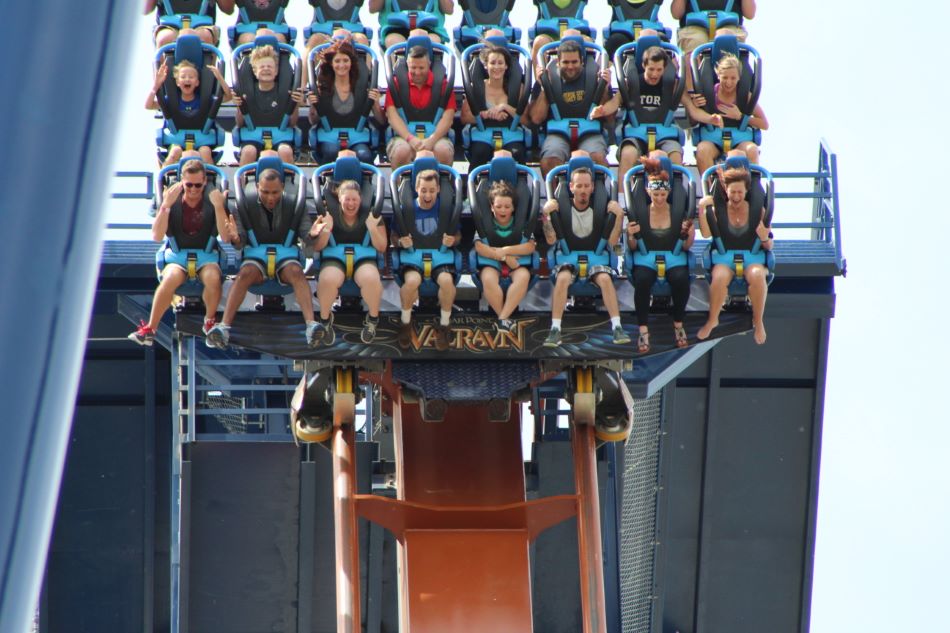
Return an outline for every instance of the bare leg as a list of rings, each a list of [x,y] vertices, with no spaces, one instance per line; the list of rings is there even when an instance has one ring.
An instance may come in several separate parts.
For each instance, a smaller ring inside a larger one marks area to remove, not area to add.
[[[204,163],[213,165],[215,162],[213,157],[212,148],[208,146],[203,146],[199,148],[198,152],[201,159]]]
[[[294,154],[293,147],[287,143],[283,143],[279,145],[277,152],[279,156],[283,162],[291,164],[294,163]]]
[[[258,152],[257,148],[249,144],[243,146],[240,150],[239,165],[243,166],[254,162],[257,160]]]
[[[160,283],[154,294],[148,325],[153,330],[157,329],[162,316],[170,306],[176,290],[180,286],[187,281],[187,273],[178,266],[170,265],[163,270],[162,278]]]
[[[256,266],[248,264],[241,267],[239,272],[233,284],[230,289],[221,322],[224,326],[230,326],[238,309],[243,302],[249,287],[256,284],[260,283],[264,280],[264,276]]]
[[[422,279],[420,274],[414,270],[406,270],[403,274],[403,283],[400,289],[401,306],[403,310],[410,310],[418,298],[418,292]]]
[[[386,49],[396,44],[402,43],[406,41],[406,38],[400,34],[394,33],[389,33],[386,37],[384,42]]]
[[[612,277],[607,273],[597,273],[594,279],[594,283],[601,289],[603,302],[610,318],[618,317],[620,314],[618,301]]]
[[[701,141],[695,150],[695,155],[700,176],[702,176],[708,168],[712,166],[721,153],[720,149],[713,143],[706,141]]]
[[[622,182],[627,172],[639,162],[640,154],[639,148],[635,142],[625,142],[621,146],[618,169],[618,182]]]
[[[278,273],[281,280],[293,287],[295,297],[299,305],[305,321],[309,322],[314,320],[314,312],[312,302],[312,295],[310,286],[299,264],[292,264],[285,267]]]
[[[519,267],[511,272],[511,277],[512,281],[505,297],[504,306],[498,317],[504,319],[508,319],[516,309],[526,294],[530,280],[530,273],[526,267]]]
[[[531,54],[532,65],[537,65],[537,61],[538,53],[543,46],[554,41],[549,35],[537,35],[532,43]],[[540,65],[543,66],[543,61]]]
[[[354,274],[354,279],[360,289],[362,298],[366,304],[369,316],[374,318],[378,317],[383,290],[379,270],[375,265],[366,264],[359,267]]]
[[[321,319],[325,320],[329,319],[332,306],[338,296],[340,288],[345,281],[345,272],[333,265],[329,265],[321,268],[318,279],[317,288],[317,294],[319,305]]]
[[[441,272],[436,280],[439,287],[438,296],[440,307],[443,311],[451,311],[453,306],[456,294],[456,289],[453,275],[447,272]]]
[[[202,298],[206,308],[206,319],[215,319],[216,314],[222,295],[222,280],[220,268],[216,265],[205,265],[198,273],[199,278],[203,286]]]
[[[177,145],[170,146],[165,160],[162,164],[163,166],[167,166],[175,164],[181,159],[182,155],[182,148]]]
[[[560,270],[557,276],[552,297],[552,319],[561,319],[565,310],[568,294],[569,287],[573,280],[573,273],[569,270]]]
[[[705,340],[710,336],[714,328],[718,326],[720,313],[727,294],[729,284],[733,278],[734,273],[730,267],[722,264],[718,264],[713,267],[712,275],[712,279],[710,283],[709,308],[709,316],[706,324],[698,331],[697,336],[698,340]]]
[[[748,285],[748,293],[752,305],[754,334],[755,342],[760,345],[766,343],[766,331],[764,325],[764,312],[768,288],[766,281],[767,277],[767,271],[762,265],[752,265],[743,273]]]
[[[480,277],[483,287],[483,295],[491,308],[495,312],[499,319],[505,317],[502,317],[504,301],[504,294],[500,286],[498,270],[486,265],[480,272]]]

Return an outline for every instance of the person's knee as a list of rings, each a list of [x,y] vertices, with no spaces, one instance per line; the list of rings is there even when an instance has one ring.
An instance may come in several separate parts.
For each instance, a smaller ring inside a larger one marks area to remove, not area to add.
[[[282,161],[286,163],[294,163],[294,154],[293,147],[286,143],[282,144],[278,147],[278,154]]]
[[[168,28],[162,28],[157,31],[155,38],[156,49],[157,48],[171,44],[178,38],[178,32],[176,29]]]
[[[390,161],[395,166],[400,166],[405,165],[411,162],[413,158],[413,152],[408,143],[398,143],[392,147]]]
[[[454,146],[447,139],[442,139],[436,143],[434,150],[437,160],[442,164],[451,165],[454,160]]]
[[[246,285],[252,285],[263,281],[263,274],[256,266],[250,265],[243,265],[240,269],[236,278],[236,282]]]
[[[258,153],[257,148],[252,145],[246,145],[241,147],[239,161],[241,165],[249,164],[257,160],[257,155]]]
[[[369,46],[370,44],[369,38],[363,33],[352,33],[352,39],[355,43],[360,44],[365,46]]]
[[[591,160],[596,163],[604,166],[608,166],[607,160],[605,154],[601,152],[594,152],[590,154]]]
[[[636,143],[628,143],[630,142],[622,144],[620,152],[619,161],[623,163],[634,164],[640,159],[640,152]]]
[[[181,147],[177,145],[172,145],[168,150],[166,162],[169,163],[173,163],[177,162],[181,159],[183,151]]]
[[[221,271],[215,266],[206,266],[199,272],[199,277],[205,286],[220,286],[221,282]]]

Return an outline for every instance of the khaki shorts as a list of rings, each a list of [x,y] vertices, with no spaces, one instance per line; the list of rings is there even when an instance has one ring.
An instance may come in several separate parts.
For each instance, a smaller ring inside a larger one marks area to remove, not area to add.
[[[677,30],[677,46],[685,53],[690,53],[696,48],[702,44],[710,42],[708,35],[708,30],[699,26],[684,26]],[[718,28],[717,31],[735,35],[740,42],[745,42],[747,38],[747,31],[740,25],[729,25]]]
[[[637,150],[638,154],[637,158],[647,155],[646,148],[646,143],[639,139],[633,138],[628,138],[622,140],[617,149],[616,156],[619,161],[623,148],[628,145],[632,146]],[[668,139],[657,142],[656,148],[663,151],[668,155],[672,153],[678,152],[682,158],[684,152],[683,147],[677,139]]]
[[[402,138],[394,135],[387,143],[386,150],[387,157],[391,162],[392,158],[393,152],[400,144],[408,145],[408,142]],[[452,142],[446,138],[441,138],[436,143],[436,148],[442,147],[447,145],[446,149],[454,154],[454,146]],[[415,154],[413,151],[412,160],[415,160]]]

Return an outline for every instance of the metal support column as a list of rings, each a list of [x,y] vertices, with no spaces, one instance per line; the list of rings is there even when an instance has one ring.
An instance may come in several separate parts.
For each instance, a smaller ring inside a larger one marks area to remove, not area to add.
[[[606,622],[603,561],[601,538],[600,511],[596,456],[596,441],[593,424],[574,424],[572,428],[572,444],[576,492],[578,496],[578,544],[581,580],[581,601],[584,633],[606,633]]]

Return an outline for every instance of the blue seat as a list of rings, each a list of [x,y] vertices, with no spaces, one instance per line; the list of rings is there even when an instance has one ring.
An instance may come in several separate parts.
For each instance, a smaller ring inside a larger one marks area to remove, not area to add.
[[[622,139],[637,139],[645,145],[647,152],[653,151],[660,142],[670,139],[676,140],[683,146],[685,138],[683,131],[674,123],[674,118],[685,88],[685,82],[677,73],[677,68],[684,68],[682,52],[675,46],[662,42],[657,36],[643,36],[635,42],[621,46],[615,53],[614,64],[619,90],[625,110],[625,114],[621,128]],[[640,107],[640,81],[644,72],[642,60],[646,50],[654,46],[662,48],[669,57],[661,82],[662,88],[661,105],[652,111]]]
[[[380,217],[385,199],[385,178],[380,170],[373,165],[362,163],[355,157],[345,156],[331,163],[319,167],[312,173],[311,182],[317,213],[330,215],[336,223],[340,221],[339,201],[336,195],[336,187],[345,180],[354,180],[361,185],[361,205],[359,217],[362,223],[370,214]],[[326,247],[320,253],[315,253],[311,270],[316,271],[325,260],[333,260],[339,263],[346,273],[346,279],[340,290],[341,297],[360,297],[360,290],[351,276],[360,262],[371,258],[381,270],[385,265],[385,255],[378,253],[371,243],[371,238],[368,231],[363,241],[357,244],[337,243],[332,236]]]
[[[660,22],[658,14],[662,0],[651,0],[637,4],[632,3],[627,0],[608,0],[612,10],[611,22],[601,31],[604,41],[617,32],[629,36],[632,42],[636,42],[640,37],[641,30],[652,29],[658,32],[663,40],[668,42],[671,37],[671,30]]]
[[[223,75],[224,71],[224,57],[218,49],[202,42],[197,35],[188,34],[180,36],[174,43],[159,48],[155,53],[154,64],[155,72],[165,61],[168,71],[165,81],[155,95],[164,119],[163,126],[157,131],[156,140],[160,162],[164,160],[171,145],[177,145],[187,150],[209,145],[213,151],[224,143],[224,133],[216,125],[215,118],[223,100],[223,88],[207,66],[214,64]],[[180,108],[179,93],[173,74],[174,67],[183,60],[193,64],[199,73],[199,109],[193,113],[186,113]],[[216,160],[221,156],[217,151]]]
[[[167,237],[155,255],[156,270],[160,279],[161,273],[169,262],[183,267],[188,275],[187,281],[176,290],[176,294],[187,299],[202,296],[203,286],[197,274],[198,269],[206,263],[217,263],[223,274],[227,272],[227,258],[220,246],[217,238],[213,238],[200,248],[187,248],[177,243],[173,237]],[[173,165],[169,165],[161,169],[157,178],[156,200],[161,201],[166,188],[181,180],[181,170],[184,164],[196,158],[188,157]],[[205,193],[212,187],[226,193],[227,189],[227,179],[224,171],[214,165],[204,164],[207,181]]]
[[[450,99],[454,99],[455,55],[449,47],[434,43],[428,36],[412,36],[405,42],[393,45],[386,50],[383,57],[384,70],[388,81],[387,103],[393,103],[410,132],[422,138],[431,136]],[[418,46],[428,50],[433,76],[432,102],[420,112],[408,107],[408,89],[409,81],[407,59],[408,50]],[[386,142],[392,137],[392,128],[386,128]]]
[[[609,60],[603,48],[578,36],[573,35],[547,44],[539,48],[538,55],[541,60],[547,60],[540,80],[548,99],[550,110],[548,119],[545,126],[545,134],[558,134],[567,138],[571,144],[572,149],[576,149],[576,142],[585,135],[596,133],[603,134],[601,120],[590,118],[589,111],[600,102],[608,86],[600,74],[608,67]],[[585,84],[585,94],[592,94],[587,113],[582,116],[567,117],[558,105],[559,98],[563,93],[560,74],[558,70],[556,57],[558,46],[562,41],[577,41],[585,53],[585,61],[583,69]]]
[[[297,237],[296,229],[306,209],[306,178],[302,170],[292,164],[284,163],[277,157],[266,157],[238,168],[233,176],[234,190],[236,198],[236,210],[247,233],[247,241],[241,253],[242,260],[250,258],[262,263],[265,270],[265,282],[250,287],[250,292],[262,296],[280,296],[291,294],[293,290],[292,286],[280,284],[276,276],[279,265],[289,259],[295,259],[304,269],[305,261],[303,253],[297,245]],[[256,187],[257,175],[267,169],[276,169],[281,175],[284,183],[283,204],[291,206],[295,211],[288,233],[281,243],[265,243],[259,242],[250,222],[249,210],[258,205],[258,195]]]
[[[459,226],[464,192],[462,178],[452,167],[438,163],[433,157],[417,158],[412,164],[400,167],[393,171],[390,177],[391,198],[393,207],[393,223],[400,236],[411,235],[413,239],[413,247],[408,249],[395,248],[392,257],[394,271],[397,282],[401,285],[403,281],[401,269],[408,266],[418,270],[423,277],[419,291],[421,297],[437,296],[438,286],[430,274],[440,266],[453,266],[455,270],[455,284],[459,279],[463,263],[459,247],[447,248],[442,244],[443,234],[455,235]],[[420,172],[432,168],[440,173],[439,225],[436,231],[428,235],[420,234],[415,225],[413,208],[416,197],[415,186],[416,177]]]
[[[263,149],[276,149],[280,143],[290,143],[296,153],[301,143],[301,131],[290,125],[290,119],[295,107],[290,92],[299,86],[300,55],[291,45],[278,42],[276,38],[270,35],[257,37],[253,42],[242,45],[233,50],[231,62],[234,91],[243,97],[241,111],[244,121],[242,126],[233,128],[232,139],[236,148],[246,143],[255,143]],[[256,112],[253,96],[257,83],[252,70],[249,58],[254,48],[271,45],[279,56],[278,72],[276,84],[279,101],[278,107],[271,113]],[[239,158],[239,149],[235,155]]]
[[[325,143],[341,149],[351,149],[355,146],[366,145],[374,156],[378,152],[380,135],[372,117],[373,100],[368,97],[368,91],[378,86],[379,58],[375,51],[369,47],[358,44],[353,44],[360,62],[357,69],[357,82],[352,91],[354,98],[353,111],[345,115],[335,112],[329,99],[320,99],[316,106],[319,117],[317,124],[311,127],[309,134],[309,144],[320,162],[328,161],[336,157],[321,155]],[[316,78],[319,74],[322,63],[322,54],[333,44],[329,42],[313,48],[308,56],[308,64],[311,80],[310,87],[311,91],[317,92]],[[370,157],[363,155],[364,160]]]
[[[489,164],[474,168],[468,175],[468,196],[474,225],[479,236],[486,241],[490,238],[504,246],[520,244],[532,240],[540,207],[540,179],[530,167],[516,163],[512,157],[496,157]],[[517,198],[511,234],[504,238],[496,234],[488,195],[492,184],[504,180],[514,188]],[[480,292],[482,288],[480,276],[477,272],[484,267],[491,267],[503,272],[502,264],[496,260],[480,257],[473,247],[469,254],[469,267],[474,273],[473,280]],[[537,281],[534,274],[540,266],[540,257],[536,250],[534,254],[521,256],[519,260],[520,265],[529,267],[532,274],[531,286]],[[500,277],[500,285],[504,289],[510,285],[512,279],[503,273]]]
[[[714,41],[698,46],[693,52],[690,60],[694,89],[702,94],[706,101],[704,109],[711,114],[717,114],[714,86],[717,82],[715,71],[715,67],[722,55],[728,53],[737,57],[742,65],[742,70],[736,90],[736,105],[743,115],[740,120],[724,119],[723,129],[707,123],[698,125],[692,129],[692,141],[695,146],[702,141],[709,141],[722,148],[724,154],[740,143],[745,142],[761,143],[761,131],[748,126],[748,122],[754,111],[761,92],[762,80],[762,62],[758,52],[751,46],[741,43],[732,35],[719,35]]]
[[[214,25],[216,4],[214,0],[200,0],[183,3],[172,0],[161,0],[156,4],[157,20],[157,28],[164,27],[169,27],[179,30],[187,28],[196,29],[202,27],[210,27]],[[180,11],[175,8],[185,8],[190,4],[194,11]]]
[[[359,16],[360,9],[364,4],[363,0],[347,0],[338,7],[334,7],[326,0],[310,0],[310,4],[314,7],[312,23],[304,29],[304,39],[308,40],[314,34],[322,34],[328,37],[332,37],[334,30],[343,29],[352,33],[362,33],[371,41],[373,33],[371,28],[363,26]]]
[[[297,33],[297,29],[288,25],[284,16],[289,0],[283,0],[278,4],[268,8],[259,8],[252,2],[243,2],[238,5],[238,20],[235,25],[228,27],[228,38],[232,51],[237,45],[237,41],[240,36],[248,33],[255,34],[260,29],[267,29],[283,36],[290,45],[294,45]]]
[[[590,273],[597,267],[604,267],[616,272],[618,262],[617,257],[607,241],[617,218],[606,210],[607,205],[615,196],[615,183],[611,170],[601,165],[595,165],[589,157],[574,157],[567,164],[558,166],[551,170],[546,177],[547,198],[558,201],[558,211],[551,214],[551,222],[558,240],[548,252],[548,265],[552,271],[558,266],[566,264],[571,265],[577,273],[577,280],[571,284],[569,291],[571,295],[583,297],[595,297],[600,295],[600,290],[595,284],[587,282]],[[564,226],[569,225],[571,213],[571,196],[568,185],[573,171],[583,167],[590,169],[594,177],[594,190],[590,205],[595,213],[593,231],[585,238],[578,238],[567,233]]]
[[[717,29],[727,26],[736,26],[741,24],[742,20],[741,13],[733,10],[738,0],[727,0],[723,10],[701,10],[696,0],[689,0],[688,10],[681,19],[681,25],[686,26],[696,26],[706,30],[710,40],[714,40]]]
[[[666,270],[678,266],[690,266],[689,252],[684,249],[683,238],[679,238],[673,247],[668,249],[650,248],[646,239],[638,239],[636,251],[632,251],[625,244],[624,259],[624,271],[632,285],[634,266],[646,266],[657,271],[657,279],[654,284],[652,293],[654,297],[670,297],[671,289],[665,275]],[[662,169],[668,173],[671,188],[668,201],[671,215],[671,226],[675,231],[685,220],[694,218],[696,205],[696,184],[690,171],[679,165],[673,165],[667,156],[660,159]],[[622,186],[626,203],[626,213],[629,220],[638,222],[643,226],[648,226],[651,201],[646,188],[646,175],[643,165],[632,167],[624,176]]]
[[[745,298],[748,292],[748,285],[742,275],[744,267],[753,264],[764,264],[768,270],[767,283],[771,283],[774,277],[775,259],[772,250],[762,249],[757,235],[745,249],[727,249],[724,245],[719,224],[714,220],[718,217],[724,217],[726,206],[725,193],[717,176],[717,167],[710,167],[703,176],[703,194],[713,196],[714,205],[702,211],[707,214],[707,219],[712,237],[709,245],[703,253],[703,265],[707,272],[707,278],[711,278],[713,265],[720,264],[728,266],[736,273],[728,288],[728,295],[731,300]],[[758,165],[750,165],[746,157],[729,157],[725,163],[726,168],[743,168],[750,172],[752,185],[745,198],[750,208],[750,223],[758,224],[758,218],[762,217],[765,225],[770,227],[774,210],[774,195],[773,178],[769,171]]]
[[[502,30],[506,43],[519,44],[521,40],[522,29],[512,26],[509,17],[514,5],[514,0],[497,0],[491,10],[485,10],[479,0],[459,0],[462,11],[461,25],[453,29],[453,36],[457,49],[461,52],[473,45],[482,42],[485,31],[492,29]]]
[[[528,132],[521,124],[521,119],[529,101],[534,74],[532,68],[529,52],[520,46],[508,42],[503,38],[496,36],[488,38],[486,42],[473,44],[463,51],[461,59],[461,68],[466,99],[476,120],[474,124],[464,127],[462,135],[464,148],[468,154],[473,143],[481,143],[491,146],[494,150],[505,149],[512,151],[515,144],[528,145]],[[509,104],[513,104],[517,114],[507,123],[483,120],[480,113],[487,108],[484,83],[488,73],[479,58],[480,53],[488,45],[499,46],[508,50],[512,59],[507,75],[506,91]],[[519,148],[515,158],[520,158],[517,154],[523,152],[523,148]]]
[[[534,26],[529,28],[528,37],[532,42],[537,35],[547,35],[556,40],[562,39],[565,30],[576,29],[586,36],[591,37],[595,35],[584,15],[587,0],[571,0],[562,7],[557,6],[552,0],[536,0],[535,3],[538,7],[538,18]]]

